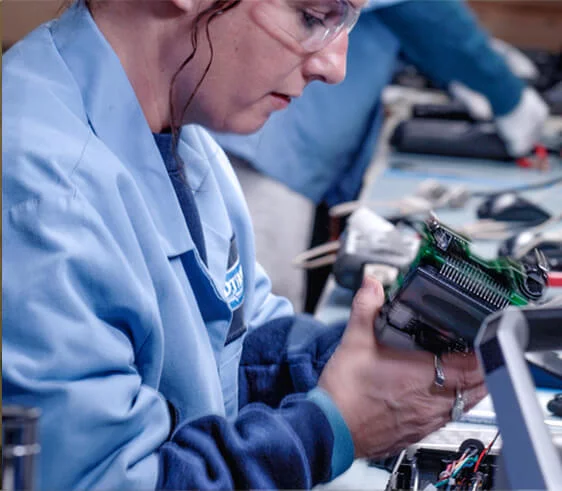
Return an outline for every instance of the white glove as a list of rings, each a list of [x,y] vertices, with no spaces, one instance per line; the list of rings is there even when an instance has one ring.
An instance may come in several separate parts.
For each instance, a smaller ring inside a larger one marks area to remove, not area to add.
[[[496,125],[500,136],[504,141],[510,155],[517,158],[527,155],[541,138],[544,124],[549,116],[549,110],[546,104],[535,90],[529,87],[523,90],[521,99],[517,106],[509,113],[503,116],[496,118]]]
[[[466,107],[469,113],[475,120],[482,121],[487,121],[492,119],[493,115],[492,109],[490,104],[486,97],[463,84],[457,81],[453,81],[449,85],[448,89],[453,98],[463,103]]]
[[[520,102],[511,112],[503,116],[494,118],[498,133],[506,145],[508,153],[515,158],[521,157],[529,154],[533,147],[541,138],[544,124],[549,115],[548,106],[534,89],[527,87],[522,93]],[[483,121],[493,119],[493,114],[490,104],[484,96],[458,82],[454,81],[448,86],[452,95],[466,106],[469,112],[474,119]]]
[[[534,62],[517,48],[510,44],[496,38],[491,40],[491,47],[503,57],[510,70],[518,77],[528,81],[532,81],[537,80],[540,74],[538,69]]]

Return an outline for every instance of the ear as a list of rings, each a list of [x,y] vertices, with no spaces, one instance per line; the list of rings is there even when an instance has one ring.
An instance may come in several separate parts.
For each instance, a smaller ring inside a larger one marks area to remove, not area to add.
[[[172,3],[179,9],[185,12],[195,12],[197,8],[198,10],[200,7],[199,3],[200,4],[202,0],[171,0]]]

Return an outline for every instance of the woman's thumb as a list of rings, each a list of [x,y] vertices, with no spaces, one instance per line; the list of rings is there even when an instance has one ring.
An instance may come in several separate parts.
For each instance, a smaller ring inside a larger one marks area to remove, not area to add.
[[[349,331],[361,330],[362,331],[369,330],[374,340],[374,322],[377,315],[385,300],[384,291],[380,282],[375,277],[365,276],[362,284],[355,296],[353,302],[347,329]]]

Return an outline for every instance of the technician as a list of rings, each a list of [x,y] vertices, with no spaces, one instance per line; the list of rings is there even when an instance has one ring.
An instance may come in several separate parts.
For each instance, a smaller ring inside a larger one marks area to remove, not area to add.
[[[252,230],[243,195],[224,153],[200,124],[220,131],[253,132],[313,80],[336,84],[344,78],[348,35],[364,3],[360,0],[94,0],[74,3],[59,19],[45,24],[10,49],[3,58],[3,404],[40,407],[40,482],[43,489],[303,489],[331,479],[347,469],[353,458],[391,454],[444,425],[463,400],[467,410],[486,394],[474,356],[452,356],[442,359],[445,381],[440,379],[429,353],[405,353],[378,346],[373,334],[374,317],[384,298],[380,285],[368,277],[357,296],[345,333],[330,328],[299,350],[286,350],[290,330],[305,320],[295,316],[287,300],[271,295],[269,279],[255,260]]]

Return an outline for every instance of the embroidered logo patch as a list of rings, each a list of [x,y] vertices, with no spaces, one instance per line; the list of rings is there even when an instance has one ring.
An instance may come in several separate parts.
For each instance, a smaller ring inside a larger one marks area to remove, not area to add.
[[[238,308],[244,301],[244,279],[243,270],[238,257],[232,265],[231,265],[226,274],[225,289],[225,297],[231,309],[234,310]]]

